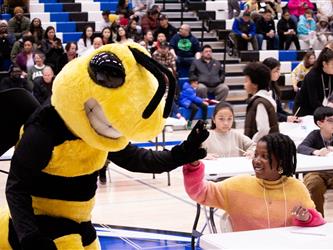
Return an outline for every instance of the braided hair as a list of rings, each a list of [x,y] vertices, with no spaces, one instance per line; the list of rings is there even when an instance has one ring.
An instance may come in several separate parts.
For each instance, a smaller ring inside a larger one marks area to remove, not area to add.
[[[275,156],[279,166],[283,169],[282,175],[291,176],[295,173],[297,161],[296,154],[296,147],[294,143],[289,136],[278,133],[271,133],[261,138],[259,141],[266,142],[270,165],[272,166],[272,154]]]

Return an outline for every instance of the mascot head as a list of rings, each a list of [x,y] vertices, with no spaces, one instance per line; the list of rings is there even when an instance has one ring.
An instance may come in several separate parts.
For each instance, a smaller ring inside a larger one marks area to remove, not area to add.
[[[91,146],[98,149],[108,151],[117,151],[122,149],[128,144],[129,140],[144,141],[154,138],[162,129],[164,124],[164,120],[169,114],[175,87],[175,81],[170,71],[156,62],[148,56],[146,51],[139,45],[133,43],[128,45],[112,44],[104,46],[89,55],[78,58],[67,64],[54,80],[51,102],[71,131]],[[166,87],[166,81],[170,82],[166,103],[162,102]]]

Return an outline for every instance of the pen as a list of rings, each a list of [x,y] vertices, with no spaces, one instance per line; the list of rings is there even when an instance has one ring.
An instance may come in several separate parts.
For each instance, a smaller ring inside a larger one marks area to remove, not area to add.
[[[294,115],[295,116],[297,116],[298,112],[299,112],[301,107],[299,107],[296,111]]]
[[[243,153],[245,153],[247,152],[242,149],[236,146],[236,150],[237,149]]]
[[[307,232],[295,231],[289,231],[292,233],[298,234],[309,235],[320,236],[324,236],[325,238],[326,234],[318,233]]]

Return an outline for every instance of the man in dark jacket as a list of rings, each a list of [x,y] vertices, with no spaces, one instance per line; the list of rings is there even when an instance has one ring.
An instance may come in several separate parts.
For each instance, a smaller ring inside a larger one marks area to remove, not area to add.
[[[25,89],[30,92],[32,91],[32,87],[31,87],[26,79],[21,77],[22,73],[22,70],[17,66],[11,66],[10,70],[9,71],[9,75],[8,77],[4,77],[0,82],[0,91],[13,88],[21,88]]]
[[[168,18],[166,15],[162,14],[159,18],[159,26],[154,33],[154,39],[156,40],[159,33],[161,33],[165,34],[167,41],[169,42],[172,37],[177,33],[177,29],[172,25],[168,22]]]
[[[300,50],[300,46],[299,41],[296,30],[297,30],[296,24],[294,22],[290,17],[290,15],[289,11],[284,11],[282,15],[282,18],[278,21],[277,26],[277,30],[279,37],[279,49],[282,50],[289,50],[291,44],[293,41],[297,50]]]
[[[199,85],[196,91],[198,96],[202,98],[207,98],[209,93],[213,93],[218,101],[224,101],[228,95],[229,89],[225,83],[224,85],[225,73],[220,62],[216,60],[212,57],[212,47],[209,45],[205,45],[203,48],[201,58],[194,60],[191,66],[189,71],[190,77],[196,76],[198,80]]]
[[[256,28],[255,23],[251,20],[250,13],[248,12],[244,12],[243,16],[235,19],[232,27],[232,31],[230,35],[235,42],[238,52],[242,50],[248,50],[247,48],[248,42],[251,42],[253,49],[254,50],[258,50],[258,45],[256,37]]]
[[[270,10],[266,9],[263,13],[262,17],[260,18],[256,24],[257,37],[259,50],[261,50],[263,41],[265,39],[267,43],[267,50],[271,50],[278,49],[279,39],[278,35],[276,34],[274,21],[272,17],[272,14]]]

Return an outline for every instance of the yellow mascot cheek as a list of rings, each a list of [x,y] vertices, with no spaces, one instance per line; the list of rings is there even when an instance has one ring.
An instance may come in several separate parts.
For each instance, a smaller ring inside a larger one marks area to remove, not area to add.
[[[12,249],[10,245],[9,244],[8,240],[9,218],[9,213],[7,209],[1,208],[0,211],[0,249],[3,250],[10,250]]]
[[[84,250],[84,248],[82,244],[81,237],[79,234],[71,234],[69,235],[68,235],[55,239],[54,242],[56,245],[57,249],[62,250],[67,250],[71,249],[80,250]]]

